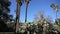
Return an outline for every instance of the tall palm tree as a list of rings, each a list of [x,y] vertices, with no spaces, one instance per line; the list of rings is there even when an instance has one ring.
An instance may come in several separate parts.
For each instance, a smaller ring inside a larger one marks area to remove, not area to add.
[[[26,4],[26,8],[25,19],[25,24],[27,21],[27,13],[29,1],[32,1],[30,0],[25,0]]]
[[[57,14],[59,7],[58,5],[51,4],[50,7],[54,9],[56,13],[56,21],[57,19]]]
[[[16,17],[16,33],[18,32],[19,26],[18,28],[19,23],[20,13],[20,9],[22,5],[22,0],[16,0],[17,2],[17,6]]]

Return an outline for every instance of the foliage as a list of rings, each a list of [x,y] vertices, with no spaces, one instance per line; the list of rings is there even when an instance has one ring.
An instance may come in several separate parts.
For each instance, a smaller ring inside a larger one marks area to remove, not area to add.
[[[59,6],[54,4],[51,4],[50,7],[53,8],[57,13],[59,9]]]
[[[55,23],[60,26],[60,18],[56,20]]]
[[[53,4],[51,4],[50,7],[53,8],[56,6]]]
[[[10,10],[9,7],[11,4],[9,0],[0,0],[0,30],[1,32],[12,31],[13,29],[12,28],[8,28],[7,24],[10,20],[11,23],[12,19],[12,15],[9,15]]]

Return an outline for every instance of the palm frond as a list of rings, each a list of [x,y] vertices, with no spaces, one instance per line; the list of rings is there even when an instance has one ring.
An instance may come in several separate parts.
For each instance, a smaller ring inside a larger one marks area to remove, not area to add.
[[[32,0],[25,0],[25,2],[29,4],[29,2]]]
[[[55,11],[58,12],[59,7],[58,4],[55,8]]]
[[[56,6],[53,4],[51,4],[50,7],[53,8]]]

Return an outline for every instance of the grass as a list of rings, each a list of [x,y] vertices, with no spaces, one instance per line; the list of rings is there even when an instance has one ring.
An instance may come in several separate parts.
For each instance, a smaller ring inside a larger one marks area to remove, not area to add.
[[[0,32],[0,34],[14,34],[14,32]]]
[[[10,32],[0,32],[0,34],[24,34],[20,32],[17,33],[11,32]]]

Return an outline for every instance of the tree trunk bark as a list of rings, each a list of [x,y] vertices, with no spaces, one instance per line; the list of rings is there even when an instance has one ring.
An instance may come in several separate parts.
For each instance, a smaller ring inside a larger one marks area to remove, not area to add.
[[[27,21],[27,14],[28,8],[28,4],[26,4],[26,8],[25,19],[25,24]]]
[[[16,34],[18,32],[19,28],[19,24],[20,12],[20,6],[17,0],[17,6],[16,17]]]

